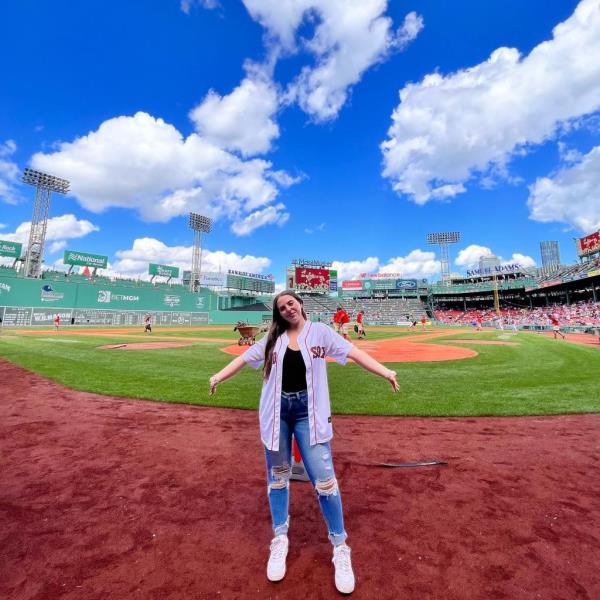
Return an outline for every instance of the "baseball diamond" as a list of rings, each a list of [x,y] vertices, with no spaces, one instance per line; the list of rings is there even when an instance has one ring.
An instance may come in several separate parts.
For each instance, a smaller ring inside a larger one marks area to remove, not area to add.
[[[600,0],[450,2],[369,0],[174,0],[166,2],[69,2],[40,0],[0,4],[0,53],[3,57],[0,124],[0,600],[325,600],[347,596],[368,600],[600,600],[600,201]]]

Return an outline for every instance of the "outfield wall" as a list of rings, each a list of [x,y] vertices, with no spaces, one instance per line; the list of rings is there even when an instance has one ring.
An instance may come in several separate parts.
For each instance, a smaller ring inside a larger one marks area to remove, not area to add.
[[[228,324],[243,320],[252,324],[263,323],[263,312],[218,311],[218,296],[205,288],[194,294],[180,286],[169,288],[113,282],[100,281],[96,283],[10,277],[0,277],[0,318],[3,326],[22,326],[51,325],[56,314],[61,315],[61,323],[65,325],[129,326],[142,324],[145,313],[151,314],[155,325],[184,325]]]

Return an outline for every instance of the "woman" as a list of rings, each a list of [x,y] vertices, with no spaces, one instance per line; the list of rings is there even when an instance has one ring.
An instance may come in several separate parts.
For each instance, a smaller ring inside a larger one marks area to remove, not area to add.
[[[270,581],[279,581],[285,576],[288,547],[288,526],[289,482],[291,471],[291,438],[293,434],[300,448],[306,470],[315,489],[334,549],[335,585],[341,593],[350,593],[354,590],[355,580],[351,564],[350,549],[345,542],[347,536],[344,526],[341,498],[334,470],[329,441],[333,436],[325,358],[330,357],[344,365],[349,357],[360,366],[387,379],[395,392],[399,389],[395,372],[388,369],[323,324],[308,322],[301,297],[289,290],[276,295],[273,304],[273,320],[269,333],[210,379],[210,394],[214,393],[218,384],[238,373],[247,364],[257,369],[263,363],[263,383],[259,411],[261,437],[265,450],[267,470],[268,496],[274,533],[267,568],[267,576]]]

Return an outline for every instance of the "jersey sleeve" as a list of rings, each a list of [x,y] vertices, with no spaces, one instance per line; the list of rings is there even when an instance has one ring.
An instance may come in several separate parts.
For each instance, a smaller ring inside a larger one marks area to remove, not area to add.
[[[330,327],[323,325],[326,353],[327,356],[332,358],[337,362],[343,365],[347,362],[348,358],[347,357],[354,345],[337,333],[333,331]]]
[[[265,359],[265,351],[268,334],[265,334],[263,338],[253,345],[248,348],[241,356],[244,361],[250,366],[255,369],[260,368]]]

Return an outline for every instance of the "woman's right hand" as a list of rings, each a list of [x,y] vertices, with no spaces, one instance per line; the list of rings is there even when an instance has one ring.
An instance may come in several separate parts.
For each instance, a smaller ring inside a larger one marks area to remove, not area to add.
[[[394,370],[389,370],[386,376],[386,378],[390,383],[395,393],[399,391],[400,387],[397,381],[396,376],[397,378],[397,374]]]

